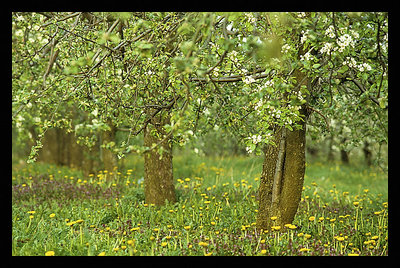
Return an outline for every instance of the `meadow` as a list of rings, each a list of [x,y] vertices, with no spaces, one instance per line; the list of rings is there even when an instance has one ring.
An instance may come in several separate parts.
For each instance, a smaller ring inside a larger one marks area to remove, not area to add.
[[[316,160],[307,162],[306,173],[302,197],[294,222],[289,225],[276,227],[269,231],[259,232],[255,229],[258,205],[257,192],[262,165],[262,158],[245,156],[227,157],[203,157],[192,155],[177,155],[174,159],[175,184],[178,202],[160,207],[144,203],[143,159],[132,156],[124,161],[123,168],[103,171],[85,177],[77,170],[40,163],[28,165],[13,165],[12,178],[12,256],[34,255],[101,256],[107,255],[128,256],[176,255],[181,256],[218,256],[222,255],[247,256],[268,256],[272,255],[287,256],[309,255],[328,256],[388,256],[388,176],[378,168],[358,164],[346,166],[336,162],[326,163]]]

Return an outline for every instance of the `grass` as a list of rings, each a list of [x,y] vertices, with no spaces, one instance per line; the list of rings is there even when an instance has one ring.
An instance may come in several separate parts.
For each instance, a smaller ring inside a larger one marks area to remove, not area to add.
[[[144,202],[143,177],[143,163],[140,158],[132,157],[125,160],[124,169],[102,172],[86,177],[76,170],[39,163],[23,167],[13,167],[12,182],[12,255],[129,255],[322,255],[388,255],[388,206],[387,175],[379,170],[362,166],[344,166],[337,163],[326,164],[316,161],[308,162],[302,198],[298,212],[292,225],[282,226],[266,233],[255,232],[258,203],[256,197],[263,159],[254,157],[203,158],[196,156],[178,155],[174,160],[174,169],[178,202],[158,208]]]

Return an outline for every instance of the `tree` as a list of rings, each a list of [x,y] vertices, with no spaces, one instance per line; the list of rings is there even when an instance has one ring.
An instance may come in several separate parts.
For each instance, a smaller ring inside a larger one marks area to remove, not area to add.
[[[192,81],[212,84],[218,94],[208,104],[217,106],[208,121],[216,121],[234,131],[246,141],[248,152],[263,152],[265,156],[259,191],[260,200],[257,224],[259,229],[269,230],[272,225],[284,225],[293,221],[300,200],[305,170],[305,144],[306,122],[317,116],[322,120],[313,127],[322,132],[331,131],[328,118],[341,120],[348,132],[343,137],[346,143],[358,144],[367,135],[379,144],[387,143],[387,13],[325,13],[257,14],[245,13],[243,17],[238,14],[229,14],[224,17],[224,25],[236,30],[235,36],[240,40],[228,55],[229,61],[218,60],[220,70],[230,70],[230,64],[246,66],[242,76],[223,76],[203,78],[193,78]],[[224,48],[204,52],[210,54],[214,53],[225,55]],[[242,85],[232,84],[242,80]]]

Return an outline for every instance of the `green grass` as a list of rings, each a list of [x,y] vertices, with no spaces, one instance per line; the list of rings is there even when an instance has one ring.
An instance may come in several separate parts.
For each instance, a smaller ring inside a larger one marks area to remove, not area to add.
[[[337,163],[322,163],[314,160],[307,164],[303,195],[294,223],[296,229],[281,226],[281,230],[264,233],[255,232],[258,203],[256,196],[262,165],[262,157],[246,157],[204,158],[193,155],[182,154],[174,157],[174,172],[178,202],[158,208],[144,203],[143,179],[143,160],[133,156],[125,160],[124,168],[83,178],[80,171],[38,163],[23,167],[13,167],[12,182],[12,255],[42,255],[53,250],[55,255],[251,255],[346,255],[354,253],[361,255],[388,255],[388,244],[387,175],[378,169],[359,166],[344,166]]]

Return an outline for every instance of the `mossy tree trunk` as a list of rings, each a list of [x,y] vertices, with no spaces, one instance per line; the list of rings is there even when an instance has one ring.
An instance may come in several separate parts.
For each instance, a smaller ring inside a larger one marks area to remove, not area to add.
[[[282,128],[276,130],[275,135],[277,146],[269,145],[266,147],[259,191],[259,208],[257,222],[257,228],[270,231],[272,226],[283,226],[293,221],[301,198],[305,171],[305,123],[303,129],[290,131]],[[277,217],[277,220],[271,220],[271,217]]]
[[[144,154],[144,175],[145,197],[146,204],[154,204],[157,206],[164,205],[167,199],[170,204],[176,202],[175,188],[173,182],[172,145],[171,137],[168,137],[163,127],[164,125],[169,123],[170,119],[170,116],[167,111],[165,114],[160,114],[152,118],[152,119],[144,130],[144,145],[150,148],[157,144],[158,146]]]
[[[271,226],[282,226],[292,223],[296,214],[301,198],[305,172],[305,147],[306,122],[307,114],[305,105],[303,105],[300,112],[304,117],[304,121],[300,122],[303,128],[291,131],[285,128],[277,126],[274,127],[274,141],[276,145],[267,145],[264,152],[265,156],[260,182],[259,191],[259,205],[257,221],[257,229],[271,231]],[[298,82],[307,85],[308,81],[300,71],[296,71],[295,74]],[[273,221],[271,217],[277,217]]]

